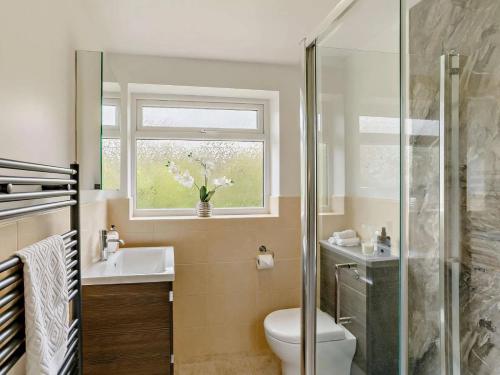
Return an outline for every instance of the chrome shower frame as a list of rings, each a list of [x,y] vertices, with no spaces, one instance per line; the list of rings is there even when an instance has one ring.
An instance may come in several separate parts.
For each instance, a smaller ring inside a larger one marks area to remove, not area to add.
[[[317,123],[316,90],[316,42],[315,41],[305,46],[304,67],[304,84],[301,94],[301,156],[302,178],[302,236],[301,240],[302,254],[302,303],[301,328],[301,374],[306,375],[315,375],[316,371],[316,306],[317,284],[317,161]]]

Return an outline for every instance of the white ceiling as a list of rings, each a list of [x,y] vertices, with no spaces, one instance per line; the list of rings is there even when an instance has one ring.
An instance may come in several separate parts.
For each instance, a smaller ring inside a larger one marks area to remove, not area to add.
[[[296,64],[300,62],[302,50],[300,43],[301,39],[314,30],[317,26],[335,6],[338,0],[81,0],[81,4],[90,20],[102,35],[102,44],[106,52],[111,52],[197,58],[275,63]]]

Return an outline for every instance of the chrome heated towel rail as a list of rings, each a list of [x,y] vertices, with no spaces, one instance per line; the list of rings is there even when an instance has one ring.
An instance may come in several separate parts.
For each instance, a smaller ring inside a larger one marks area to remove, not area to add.
[[[79,164],[71,164],[69,168],[52,166],[4,159],[0,159],[0,209],[0,219],[10,219],[33,213],[39,213],[70,206],[70,230],[62,235],[65,243],[66,251],[67,273],[70,304],[71,319],[68,338],[68,345],[64,362],[60,369],[58,374],[82,374],[81,305],[80,233],[79,212]],[[23,265],[19,257],[14,256],[0,263],[0,375],[6,374],[17,362],[25,352]],[[22,176],[13,176],[3,175],[3,171],[25,171]],[[30,176],[25,176],[25,172],[30,172]],[[32,177],[31,172],[38,175]]]

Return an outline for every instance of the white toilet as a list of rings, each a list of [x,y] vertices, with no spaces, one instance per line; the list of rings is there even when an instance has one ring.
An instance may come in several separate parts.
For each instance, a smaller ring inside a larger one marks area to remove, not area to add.
[[[356,339],[345,327],[336,324],[334,319],[324,312],[317,310],[317,364],[316,375],[349,375],[356,347]],[[282,375],[300,375],[300,358],[301,310],[297,308],[273,311],[264,319],[264,327],[267,341],[273,351],[282,362]]]

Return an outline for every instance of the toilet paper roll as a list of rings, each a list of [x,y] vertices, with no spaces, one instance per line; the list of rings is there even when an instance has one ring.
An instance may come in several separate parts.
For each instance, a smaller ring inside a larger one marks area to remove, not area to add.
[[[274,260],[273,255],[269,254],[261,254],[257,256],[257,262],[256,260],[257,265],[257,269],[261,270],[262,269],[269,269],[274,267]]]

